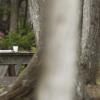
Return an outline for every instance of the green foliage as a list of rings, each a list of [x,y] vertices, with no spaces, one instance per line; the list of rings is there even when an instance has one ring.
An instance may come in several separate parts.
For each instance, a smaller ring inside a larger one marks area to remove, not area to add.
[[[37,52],[37,48],[35,47],[31,47],[32,52],[36,53]]]
[[[0,21],[3,17],[3,15],[9,15],[10,9],[10,4],[11,3],[7,2],[7,0],[2,0],[0,3]]]
[[[13,45],[18,45],[20,50],[31,50],[32,47],[35,47],[35,37],[34,33],[30,32],[25,35],[23,35],[16,33],[10,33],[4,37],[0,39],[0,47],[2,47],[2,49],[7,49],[12,48]]]
[[[18,29],[18,33],[23,34],[25,34],[31,32],[32,30],[31,26],[26,23],[24,26],[23,20],[19,22],[21,23],[17,26],[19,26]]]
[[[20,47],[26,49],[31,49],[31,47],[35,47],[35,34],[34,36],[32,32],[28,33],[27,35],[23,35],[20,39],[19,44]]]
[[[6,90],[6,86],[2,84],[0,84],[0,94],[4,92]]]
[[[32,26],[27,20],[26,18],[25,20],[25,16],[21,15],[19,16],[18,25],[17,32],[23,35],[24,34],[31,32],[33,30]]]

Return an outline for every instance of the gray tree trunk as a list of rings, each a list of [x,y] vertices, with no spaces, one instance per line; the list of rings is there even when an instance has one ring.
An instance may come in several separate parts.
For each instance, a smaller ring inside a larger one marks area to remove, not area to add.
[[[100,38],[100,1],[98,0],[84,0],[83,11],[83,17],[82,34],[81,51],[81,58],[79,72],[79,78],[77,90],[78,95],[79,99],[80,100],[89,100],[89,98],[87,96],[85,89],[87,85],[91,84],[95,84],[96,77],[96,73],[98,66],[98,54]]]
[[[34,33],[35,31],[36,44],[38,48],[39,46],[39,37],[40,27],[39,16],[40,18],[39,13],[39,7],[40,9],[38,2],[38,0],[29,0],[29,6],[30,18],[29,17],[31,24],[32,22],[33,28]]]

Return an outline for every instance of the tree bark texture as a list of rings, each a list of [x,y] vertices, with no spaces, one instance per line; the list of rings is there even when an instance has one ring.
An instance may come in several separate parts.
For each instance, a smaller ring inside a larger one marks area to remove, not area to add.
[[[35,0],[29,0],[29,8],[30,16],[30,20],[33,26],[33,31],[35,32],[36,44],[38,48],[39,46],[39,34],[40,28],[39,15],[39,10],[40,8],[38,2],[42,2],[41,1]]]
[[[86,93],[85,88],[87,85],[91,84],[95,84],[97,68],[98,68],[98,58],[99,50],[100,34],[100,1],[98,0],[84,0],[83,7],[83,17],[82,34],[81,51],[81,55],[79,71],[79,75],[78,75],[79,77],[77,89],[78,97],[79,95],[79,100],[89,100],[89,99]]]

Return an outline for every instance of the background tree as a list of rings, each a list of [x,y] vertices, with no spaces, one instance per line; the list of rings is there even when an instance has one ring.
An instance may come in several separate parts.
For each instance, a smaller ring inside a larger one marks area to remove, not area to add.
[[[26,34],[27,33],[29,28],[30,28],[30,24],[29,24],[27,15],[28,11],[28,0],[4,0],[6,1],[2,0],[1,0],[0,7],[0,26],[1,24],[8,35],[8,32],[12,33],[13,32],[18,32],[22,34]]]
[[[11,9],[10,18],[10,32],[16,32],[17,28],[18,14],[18,10],[17,12],[18,8],[18,0],[10,0],[11,4],[11,8],[10,11]]]
[[[33,27],[33,31],[35,32],[35,36],[36,42],[37,47],[39,47],[39,37],[40,27],[39,16],[40,18],[39,13],[39,8],[40,8],[38,4],[38,0],[30,0],[29,3],[29,12],[30,14],[29,19],[31,19],[30,22],[32,23]]]
[[[7,34],[7,33],[9,29],[9,23],[10,11],[9,4],[10,6],[10,1],[8,0],[3,1],[5,0],[1,0],[0,3],[0,31],[6,34]]]

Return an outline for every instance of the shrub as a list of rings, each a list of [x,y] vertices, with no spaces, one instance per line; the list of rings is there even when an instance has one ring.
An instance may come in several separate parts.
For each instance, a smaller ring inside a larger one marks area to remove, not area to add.
[[[13,45],[18,45],[20,50],[31,50],[31,48],[36,46],[35,43],[35,35],[31,32],[27,33],[26,35],[22,35],[17,33],[10,33],[2,38],[0,40],[0,45],[1,49],[11,49]]]

